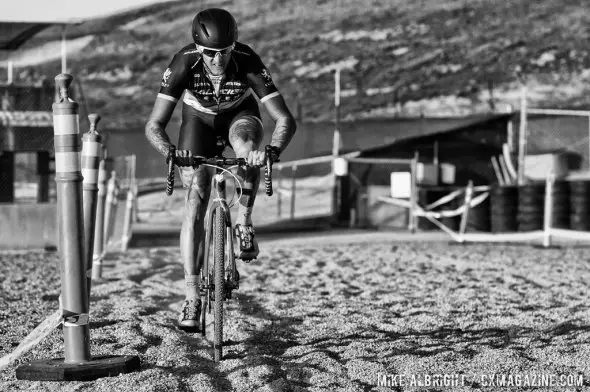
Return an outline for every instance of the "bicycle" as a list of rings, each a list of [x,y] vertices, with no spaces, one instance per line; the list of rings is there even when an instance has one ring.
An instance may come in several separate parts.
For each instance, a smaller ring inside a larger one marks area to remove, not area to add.
[[[222,359],[223,339],[223,302],[232,298],[232,291],[239,288],[239,274],[236,266],[233,241],[233,235],[230,208],[226,200],[225,174],[232,168],[238,166],[247,166],[246,160],[242,158],[226,158],[219,155],[213,158],[206,158],[198,156],[179,158],[175,156],[177,150],[172,145],[169,152],[166,194],[170,196],[173,192],[174,182],[174,165],[197,167],[202,164],[216,168],[216,172],[212,179],[211,192],[216,191],[216,197],[210,201],[207,207],[205,218],[205,248],[204,261],[200,273],[200,295],[202,299],[201,316],[201,336],[206,337],[206,316],[207,312],[211,313],[211,303],[213,303],[214,318],[213,316],[214,332],[213,346],[215,363]],[[267,196],[272,196],[272,149],[268,144],[265,148],[265,188]],[[210,248],[213,244],[213,263],[210,263]]]

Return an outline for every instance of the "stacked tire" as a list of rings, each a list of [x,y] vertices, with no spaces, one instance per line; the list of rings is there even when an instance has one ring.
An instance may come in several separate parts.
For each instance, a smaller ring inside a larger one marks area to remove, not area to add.
[[[494,233],[500,233],[513,232],[517,231],[518,226],[517,224],[518,200],[518,186],[495,186],[490,189],[490,221],[491,231]]]
[[[544,216],[545,182],[536,182],[534,183],[526,184],[519,187],[518,196],[518,210],[517,219],[519,232],[525,232],[539,230],[543,230]]]
[[[474,207],[470,208],[468,215],[466,231],[469,232],[489,232],[491,224],[490,219],[490,197],[484,199],[480,204]],[[463,204],[463,198],[460,203]]]
[[[570,201],[570,229],[581,231],[590,231],[590,181],[569,181]]]
[[[564,180],[559,180],[554,182],[552,194],[552,228],[569,229],[570,227],[570,190],[569,183]]]

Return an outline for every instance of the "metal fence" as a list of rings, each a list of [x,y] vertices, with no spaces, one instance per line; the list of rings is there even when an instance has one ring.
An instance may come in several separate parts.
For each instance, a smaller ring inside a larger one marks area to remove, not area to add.
[[[0,109],[3,111],[51,111],[55,95],[55,87],[47,82],[39,85],[23,84],[0,84]]]

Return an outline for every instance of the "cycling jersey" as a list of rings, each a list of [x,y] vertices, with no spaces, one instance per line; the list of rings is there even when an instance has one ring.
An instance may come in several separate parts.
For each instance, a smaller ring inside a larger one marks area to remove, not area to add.
[[[218,94],[204,67],[203,61],[194,44],[189,44],[176,53],[163,75],[160,90],[158,96],[176,103],[184,92],[183,102],[199,111],[210,114],[216,114],[234,108],[247,99],[254,92],[262,102],[280,94],[279,93],[268,71],[257,54],[248,45],[236,42],[226,69],[224,78],[219,87]]]

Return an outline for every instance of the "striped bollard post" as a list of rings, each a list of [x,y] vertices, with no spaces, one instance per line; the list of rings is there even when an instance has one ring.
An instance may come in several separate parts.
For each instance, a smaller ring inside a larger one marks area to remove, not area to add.
[[[128,248],[132,233],[133,210],[135,201],[134,188],[132,184],[127,193],[127,197],[126,202],[124,220],[124,225],[122,234],[121,251],[126,252]]]
[[[104,243],[104,227],[105,215],[106,189],[107,176],[106,163],[105,159],[102,159],[99,165],[97,202],[96,215],[95,232],[92,264],[92,280],[96,280],[102,278],[102,266]]]
[[[55,160],[55,179],[57,187],[57,201],[59,225],[59,238],[61,262],[61,290],[65,355],[65,362],[85,362],[90,360],[89,337],[89,311],[86,299],[86,271],[84,245],[84,230],[82,198],[82,178],[79,154],[80,148],[78,104],[69,98],[68,88],[73,78],[69,75],[60,74],[55,78],[60,94],[60,101],[53,104]]]
[[[97,125],[100,120],[100,116],[96,114],[90,114],[88,117],[90,124],[89,132],[84,135],[82,139],[82,160],[81,164],[82,168],[83,184],[84,218],[86,262],[87,292],[88,302],[90,299],[91,283],[93,262],[94,244],[95,229],[97,210],[97,200],[98,186],[99,166],[102,150],[102,138],[97,131]]]
[[[107,188],[105,205],[105,209],[103,233],[103,250],[107,251],[106,250],[110,240],[111,235],[113,234],[115,222],[115,216],[117,207],[118,197],[118,187],[117,182],[116,171],[112,169],[110,178],[107,181]]]
[[[73,79],[71,75],[61,74],[55,78],[59,93],[53,106],[55,161],[55,180],[57,184],[58,231],[61,265],[61,305],[63,321],[64,349],[65,358],[32,361],[19,366],[16,370],[16,378],[26,380],[59,381],[86,381],[133,371],[139,369],[140,364],[138,356],[127,356],[121,357],[109,356],[94,358],[90,356],[89,315],[86,286],[86,268],[84,246],[84,227],[82,197],[82,176],[80,162],[80,149],[78,104],[69,98],[68,89]]]

